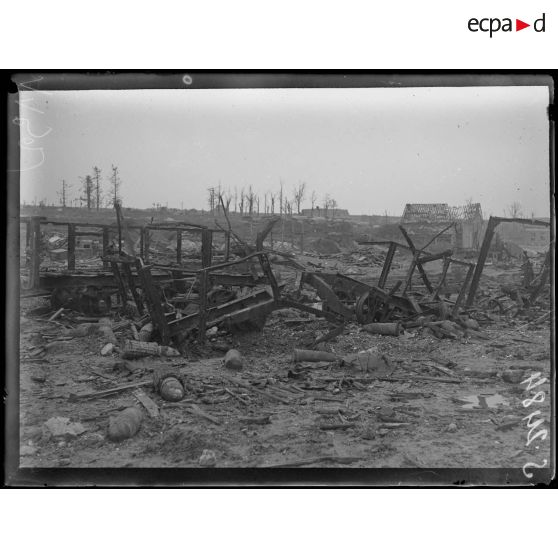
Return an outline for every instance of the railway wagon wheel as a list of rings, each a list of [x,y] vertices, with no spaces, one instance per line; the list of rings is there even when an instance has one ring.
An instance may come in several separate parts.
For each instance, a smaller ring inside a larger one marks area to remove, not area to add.
[[[390,313],[392,308],[386,303],[376,294],[369,291],[370,292],[363,293],[357,300],[355,311],[356,313],[357,322],[363,324],[385,320]]]

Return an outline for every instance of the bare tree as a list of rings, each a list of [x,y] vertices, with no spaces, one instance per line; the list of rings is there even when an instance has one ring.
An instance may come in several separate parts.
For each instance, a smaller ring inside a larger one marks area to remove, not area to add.
[[[241,188],[240,192],[239,205],[239,211],[242,216],[244,212],[245,202],[245,197],[244,188]]]
[[[221,184],[221,182],[219,181],[217,190],[215,194],[215,200],[214,205],[215,205],[214,209],[216,210],[218,215],[219,215],[221,208],[220,203],[219,205],[219,200],[221,197],[223,192]]]
[[[91,210],[93,203],[93,183],[91,175],[87,175],[84,177],[79,177],[82,182],[82,186],[84,197],[80,197],[80,201],[85,202],[88,210]]]
[[[313,212],[316,204],[317,198],[317,194],[315,190],[313,190],[310,197],[311,205],[311,215],[313,218]]]
[[[62,180],[62,186],[61,190],[57,192],[59,194],[62,207],[66,207],[67,201],[71,206],[71,202],[68,198],[69,192],[72,186],[68,184],[67,184],[65,180]]]
[[[298,186],[294,188],[293,192],[294,202],[297,208],[297,213],[300,214],[301,212],[301,204],[305,197],[306,183],[302,181]]]
[[[271,214],[274,215],[275,213],[275,206],[276,194],[272,192],[269,194],[270,198],[270,204]]]
[[[281,179],[280,180],[280,184],[279,201],[280,215],[282,215],[283,211],[283,206],[284,202],[283,197],[283,183]]]
[[[93,179],[95,187],[96,209],[99,210],[101,205],[102,194],[101,179],[101,170],[97,166],[93,166]]]
[[[251,217],[253,213],[253,212],[255,197],[252,187],[250,184],[248,194],[246,195],[248,207],[248,212]]]
[[[324,196],[323,201],[324,215],[327,219],[328,210],[330,206],[331,200],[329,194],[326,193]]]
[[[234,197],[233,195],[234,203],[234,208],[235,214],[238,210],[238,190],[236,185],[234,188]]]
[[[112,172],[109,179],[110,180],[111,188],[110,196],[112,204],[115,205],[118,203],[122,204],[122,200],[120,195],[121,181],[119,173],[118,167],[113,164],[111,167],[112,168]]]
[[[230,191],[228,188],[222,195],[222,199],[225,207],[226,213],[229,213],[229,208],[232,200],[232,196]]]
[[[519,202],[515,201],[507,207],[507,211],[503,210],[512,218],[517,218],[521,217],[523,213],[521,204]]]
[[[208,200],[209,210],[213,215],[215,212],[216,200],[218,199],[215,192],[215,188],[212,187],[207,189],[208,193]]]
[[[335,215],[335,210],[338,206],[338,205],[335,199],[330,199],[330,200],[329,204],[332,210],[332,220],[334,219]]]

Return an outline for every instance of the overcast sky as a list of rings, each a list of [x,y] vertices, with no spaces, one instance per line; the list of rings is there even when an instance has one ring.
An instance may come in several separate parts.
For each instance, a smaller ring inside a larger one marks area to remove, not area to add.
[[[90,173],[94,164],[102,169],[106,188],[112,163],[120,168],[124,206],[149,207],[156,202],[172,207],[207,208],[207,188],[220,184],[231,189],[252,186],[260,193],[278,190],[280,177],[289,193],[301,180],[318,193],[319,206],[326,192],[353,214],[401,214],[406,203],[446,203],[459,206],[470,198],[481,203],[485,214],[501,215],[512,202],[519,202],[526,216],[549,216],[548,90],[544,87],[475,87],[467,88],[185,90],[161,90],[24,92],[21,99],[21,200],[56,200],[63,179],[75,186],[71,197],[78,197],[79,177]]]

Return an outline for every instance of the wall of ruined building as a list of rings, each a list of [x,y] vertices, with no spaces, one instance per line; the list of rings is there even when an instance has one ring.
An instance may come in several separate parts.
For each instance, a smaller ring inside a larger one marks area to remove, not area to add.
[[[497,227],[497,232],[500,238],[504,241],[512,242],[524,247],[541,248],[548,247],[550,240],[550,227],[538,226],[519,223],[502,223]]]

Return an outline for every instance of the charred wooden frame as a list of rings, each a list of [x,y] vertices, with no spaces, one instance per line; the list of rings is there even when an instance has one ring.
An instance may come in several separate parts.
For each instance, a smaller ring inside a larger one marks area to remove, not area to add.
[[[480,279],[496,229],[502,223],[509,222],[536,225],[550,227],[550,222],[541,221],[532,219],[514,218],[507,218],[490,216],[483,241],[481,247],[474,274],[472,278],[470,287],[466,303],[467,307],[472,306],[474,303],[476,292],[480,283]]]

